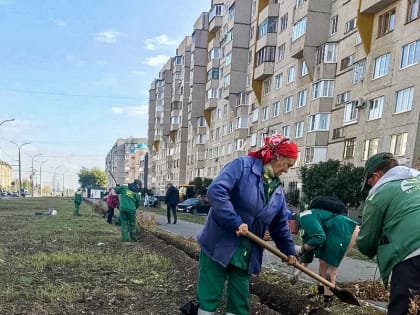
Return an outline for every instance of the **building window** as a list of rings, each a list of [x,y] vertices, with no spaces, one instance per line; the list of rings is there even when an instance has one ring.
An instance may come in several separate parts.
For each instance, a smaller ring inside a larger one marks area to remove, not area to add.
[[[346,68],[351,66],[354,62],[355,58],[355,55],[353,54],[351,55],[346,57],[341,60],[340,66],[340,70],[342,70]]]
[[[355,62],[353,67],[352,82],[354,84],[356,84],[363,81],[364,78],[366,61],[365,59]]]
[[[208,99],[217,99],[218,97],[218,89],[214,88],[212,88],[207,91],[207,95]]]
[[[407,22],[409,22],[416,19],[420,16],[420,0],[408,0],[407,13]]]
[[[341,138],[345,137],[344,136],[344,128],[342,127],[338,128],[333,129],[333,133],[332,138],[333,140]]]
[[[290,135],[290,126],[283,126],[282,129],[282,133],[285,137],[289,137]]]
[[[334,87],[334,80],[324,80],[316,82],[312,86],[312,98],[315,99],[323,97],[333,97]]]
[[[345,30],[344,34],[346,34],[355,29],[356,29],[357,23],[356,24],[357,20],[358,19],[354,18],[349,21],[345,23]]]
[[[337,15],[333,17],[332,17],[331,21],[330,32],[331,35],[336,33],[337,32],[338,20],[338,15]]]
[[[303,137],[304,123],[302,120],[301,122],[297,122],[295,125],[295,138],[299,138]]]
[[[247,128],[248,127],[247,118],[248,117],[243,117],[239,116],[241,117],[236,117],[235,125],[235,129]]]
[[[295,79],[295,66],[294,66],[287,68],[287,84],[288,84],[294,81]]]
[[[230,86],[230,73],[228,76],[227,74],[224,78],[224,88],[226,88]]]
[[[280,33],[286,30],[287,29],[288,17],[288,13],[284,14],[280,19]]]
[[[374,65],[373,74],[372,78],[375,79],[385,76],[388,74],[389,61],[390,57],[390,53],[386,53],[388,54],[385,54],[376,58],[375,59]]]
[[[211,60],[215,59],[219,59],[220,57],[220,48],[218,47],[214,47],[214,48],[210,50],[209,55],[209,59]]]
[[[343,121],[344,123],[348,123],[352,122],[357,121],[358,115],[358,109],[356,106],[356,102],[350,102],[345,105],[344,113],[344,117]]]
[[[371,156],[376,154],[378,150],[378,146],[379,140],[378,138],[373,138],[375,139],[369,139],[365,140],[364,145],[363,160],[367,160]]]
[[[257,122],[259,118],[259,109],[257,108],[253,110],[252,115],[252,122]]]
[[[357,31],[355,34],[355,46],[356,46],[362,43],[361,37],[359,32]]]
[[[282,86],[282,79],[283,75],[281,72],[279,75],[278,73],[275,77],[275,89],[280,89]]]
[[[308,67],[307,69],[306,63],[307,62],[303,61],[302,60],[301,67],[300,77],[303,77],[308,74]]]
[[[329,129],[329,114],[325,113],[321,113],[319,114],[311,115],[309,118],[308,132],[313,131],[328,131]]]
[[[337,98],[336,105],[341,105],[341,104],[349,102],[351,93],[349,92],[351,91],[347,91],[337,95]]]
[[[258,66],[265,62],[274,62],[275,60],[276,47],[274,46],[266,46],[259,50],[256,55],[256,66]]]
[[[252,133],[250,139],[250,145],[251,147],[255,147],[257,143],[257,133]]]
[[[401,64],[401,68],[404,68],[412,65],[417,64],[420,58],[420,40],[418,40],[418,41],[410,43],[404,46],[403,45],[402,51]]]
[[[284,113],[286,113],[291,112],[292,108],[292,100],[293,102],[292,96],[287,96],[284,100]]]
[[[213,68],[208,71],[208,81],[213,80],[218,80],[219,78],[219,68]]]
[[[395,12],[396,14],[395,8],[378,17],[380,18],[379,19],[378,32],[378,38],[383,36],[393,31],[395,26]]]
[[[303,107],[306,105],[307,94],[307,90],[305,89],[306,90],[299,91],[297,95],[297,106],[298,108]]]
[[[411,87],[406,89],[400,90],[396,92],[396,100],[395,109],[394,113],[398,113],[410,111],[412,107],[413,99],[413,95],[414,89],[415,88]]]
[[[271,79],[268,79],[263,81],[263,91],[264,95],[268,95],[270,93],[271,89]]]
[[[234,19],[235,13],[235,4],[234,4],[230,6],[228,10],[228,20],[230,21]]]
[[[353,158],[354,156],[355,150],[355,146],[356,138],[351,138],[349,139],[345,139],[344,144],[344,148],[343,157],[344,159]]]
[[[305,0],[296,0],[296,8],[300,8],[299,7],[303,6],[303,4],[307,1]]]
[[[226,55],[225,60],[225,66],[229,65],[231,62],[231,57],[232,57],[231,53],[230,53]]]
[[[368,121],[378,119],[382,117],[383,106],[384,102],[384,96],[382,96],[372,100],[369,102],[368,115]]]
[[[260,39],[269,33],[277,33],[278,18],[274,16],[268,16],[263,22],[258,25],[258,39]]]
[[[273,113],[273,117],[276,117],[280,115],[280,102],[278,101],[277,101],[272,104],[273,110],[272,108]]]
[[[285,54],[285,43],[284,43],[279,46],[278,47],[278,57],[277,62],[279,62],[283,60],[284,60]]]
[[[397,134],[391,135],[391,139],[390,152],[397,156],[404,156],[406,152],[408,133],[399,133],[401,134]]]
[[[318,65],[324,63],[335,63],[337,62],[336,57],[336,50],[337,44],[333,43],[329,43],[318,47],[317,51],[316,60],[316,65]]]
[[[305,16],[294,24],[293,29],[292,38],[292,42],[296,40],[305,34],[306,31],[307,17]]]
[[[305,163],[313,163],[314,159],[314,147],[308,147],[310,148],[305,148]]]
[[[265,121],[269,119],[269,107],[267,106],[263,108],[262,111],[262,121]]]

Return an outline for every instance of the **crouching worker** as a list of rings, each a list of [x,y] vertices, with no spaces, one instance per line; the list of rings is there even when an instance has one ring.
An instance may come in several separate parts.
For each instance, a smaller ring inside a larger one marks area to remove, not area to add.
[[[262,238],[267,228],[277,247],[288,256],[288,264],[292,265],[296,263],[295,248],[288,226],[288,216],[286,203],[279,177],[295,164],[298,153],[297,145],[292,141],[280,135],[265,138],[264,146],[258,151],[252,152],[247,156],[239,157],[232,161],[224,167],[208,188],[208,197],[211,207],[205,224],[198,238],[201,249],[197,290],[197,295],[199,306],[198,315],[214,315],[223,297],[225,282],[227,286],[227,292],[226,314],[249,315],[249,286],[251,274],[258,274],[261,270],[263,251],[261,247],[252,243],[245,235],[250,231]]]
[[[74,197],[74,203],[75,207],[74,214],[76,216],[80,216],[80,206],[82,202],[82,199],[81,190],[79,189],[75,192]]]
[[[136,210],[140,204],[140,197],[139,192],[141,188],[140,181],[134,179],[134,182],[127,185],[116,186],[115,191],[119,196],[120,223],[121,227],[122,241],[137,241],[136,222]]]
[[[359,231],[359,227],[356,222],[345,215],[346,211],[346,206],[342,201],[333,196],[321,196],[314,199],[309,205],[309,209],[300,213],[296,216],[296,221],[299,229],[303,230],[301,250],[297,257],[301,263],[306,265],[312,262],[315,255],[319,259],[319,275],[328,280],[334,284],[336,283],[337,269],[342,260],[354,245]],[[318,294],[324,294],[324,303],[326,307],[332,302],[333,296],[333,292],[326,286],[318,286]]]

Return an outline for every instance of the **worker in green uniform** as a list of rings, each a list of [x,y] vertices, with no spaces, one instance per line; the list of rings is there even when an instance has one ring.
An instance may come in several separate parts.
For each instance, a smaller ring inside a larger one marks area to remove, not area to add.
[[[120,221],[121,227],[122,241],[137,241],[136,222],[136,210],[140,204],[140,194],[141,184],[139,180],[134,180],[134,182],[127,185],[116,186],[115,191],[119,196]]]
[[[74,196],[74,200],[75,208],[74,215],[76,216],[80,216],[80,205],[82,201],[82,199],[81,190],[79,189],[75,192]]]

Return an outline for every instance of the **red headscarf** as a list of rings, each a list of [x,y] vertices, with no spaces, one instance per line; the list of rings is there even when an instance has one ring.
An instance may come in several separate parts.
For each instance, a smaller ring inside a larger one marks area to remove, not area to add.
[[[266,164],[272,160],[275,156],[275,154],[293,159],[296,159],[298,155],[298,150],[297,146],[295,142],[287,138],[282,135],[272,135],[274,136],[264,138],[264,144],[260,150],[251,152],[247,155],[263,160],[263,164]]]

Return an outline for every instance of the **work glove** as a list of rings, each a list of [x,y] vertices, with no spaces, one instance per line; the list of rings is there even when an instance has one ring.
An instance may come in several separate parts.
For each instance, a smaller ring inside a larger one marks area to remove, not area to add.
[[[297,257],[298,261],[302,264],[309,264],[313,261],[314,255],[314,249],[309,250],[305,250],[303,245],[301,248],[301,250],[297,255]]]

